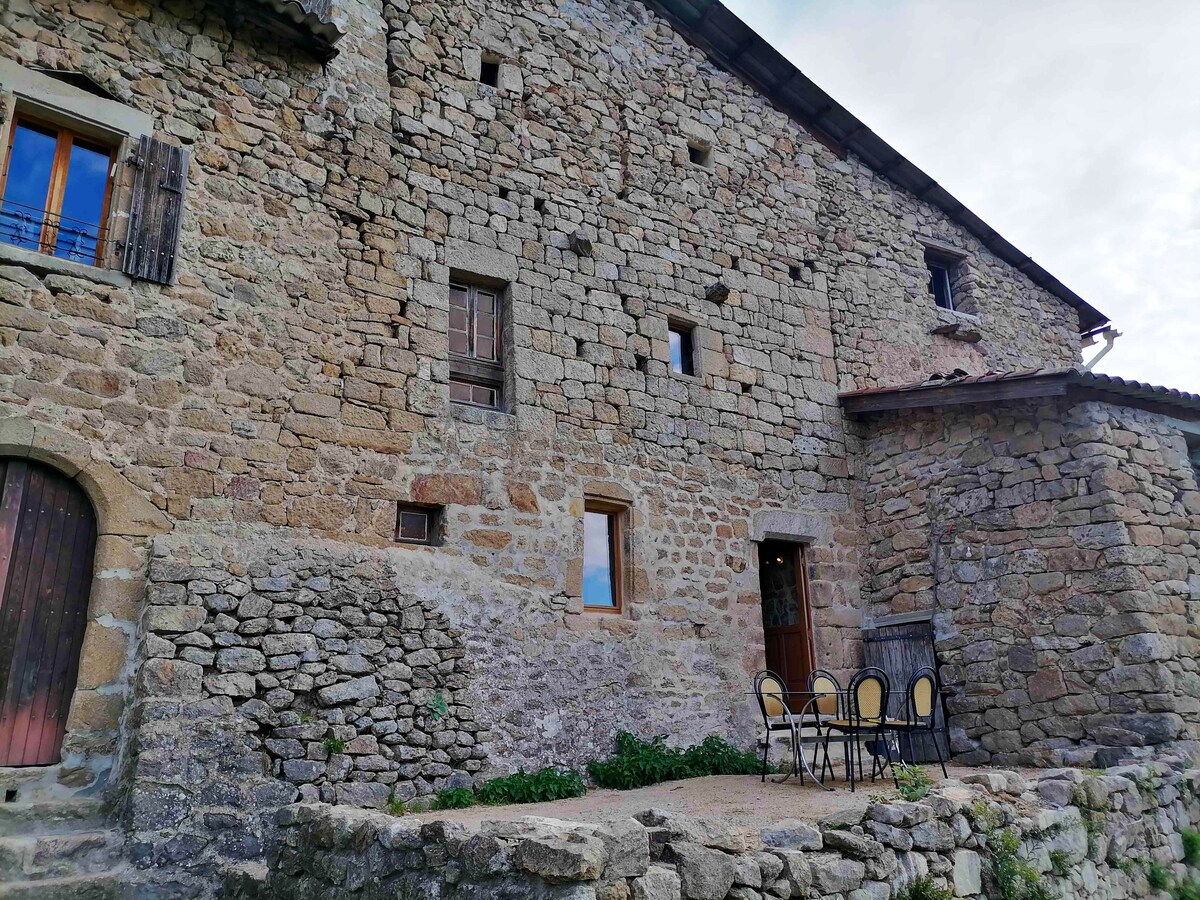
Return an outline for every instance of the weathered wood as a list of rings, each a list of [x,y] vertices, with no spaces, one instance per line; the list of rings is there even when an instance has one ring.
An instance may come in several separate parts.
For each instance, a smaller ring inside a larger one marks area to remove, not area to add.
[[[1069,386],[1067,376],[1060,374],[1008,381],[991,381],[890,391],[844,395],[839,399],[846,414],[853,415],[894,410],[947,406],[1066,395]]]
[[[47,765],[58,761],[71,699],[75,686],[89,600],[97,530],[95,516],[89,500],[77,484],[47,467],[23,460],[0,460],[0,487],[0,622],[0,766]]]
[[[862,631],[865,665],[881,668],[888,676],[893,694],[889,707],[889,715],[900,718],[905,712],[903,694],[913,673],[926,666],[938,671],[931,621],[925,620],[883,624]],[[937,758],[930,735],[919,734],[901,736],[905,760],[918,762],[935,761]],[[949,750],[944,731],[944,710],[940,699],[935,705],[936,738],[939,742],[947,759]]]
[[[188,151],[142,135],[132,163],[138,168],[135,176],[122,270],[132,277],[167,284],[174,283],[186,188],[189,157]]]

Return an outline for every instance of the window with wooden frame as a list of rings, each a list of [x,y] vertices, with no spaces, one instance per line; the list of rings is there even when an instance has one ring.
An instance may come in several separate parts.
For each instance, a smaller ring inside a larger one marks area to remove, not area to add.
[[[408,504],[398,504],[395,541],[401,543],[435,545],[439,544],[441,539],[442,507]]]
[[[677,373],[692,376],[696,375],[695,356],[695,325],[673,319],[669,319],[668,324],[668,336],[671,370]]]
[[[585,503],[584,522],[583,600],[585,610],[602,612],[619,613],[623,608],[626,581],[624,567],[627,507],[610,501],[587,499]]]
[[[455,279],[450,285],[449,330],[450,372],[450,399],[455,402],[488,408],[502,408],[504,377],[502,338],[502,315],[503,293],[501,289]]]
[[[116,163],[116,146],[59,125],[18,113],[10,131],[4,170],[0,182],[0,241],[67,260],[94,265],[102,262],[107,238],[107,224]]]

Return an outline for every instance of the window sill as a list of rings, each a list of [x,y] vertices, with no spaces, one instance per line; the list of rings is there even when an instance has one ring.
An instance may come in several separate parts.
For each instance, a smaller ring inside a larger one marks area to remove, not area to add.
[[[669,368],[669,373],[672,378],[691,384],[703,386],[704,380],[703,375],[691,375],[673,370]]]
[[[970,313],[956,309],[952,310],[935,306],[935,312],[939,320],[947,324],[963,324],[977,326],[982,324],[981,318],[976,314]]]
[[[119,288],[126,288],[132,285],[131,279],[121,272],[62,259],[56,257],[4,243],[0,243],[0,262],[24,267],[40,274],[58,274],[82,279]]]
[[[449,405],[451,418],[459,422],[484,425],[490,428],[498,430],[510,430],[516,427],[515,416],[502,410],[488,408],[450,401]]]

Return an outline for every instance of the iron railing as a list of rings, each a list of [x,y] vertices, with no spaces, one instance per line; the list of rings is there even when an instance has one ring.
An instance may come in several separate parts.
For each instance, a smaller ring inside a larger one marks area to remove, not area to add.
[[[96,264],[103,253],[108,237],[108,229],[103,225],[69,217],[5,199],[0,207],[0,242],[69,260],[89,264]]]

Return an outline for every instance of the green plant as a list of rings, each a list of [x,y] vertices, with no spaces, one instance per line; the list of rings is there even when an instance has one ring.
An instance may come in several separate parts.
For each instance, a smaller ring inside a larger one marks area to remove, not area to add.
[[[438,692],[426,701],[425,706],[429,712],[429,716],[434,722],[448,714],[449,708],[446,700],[442,693]]]
[[[990,807],[984,800],[978,800],[967,810],[975,825],[985,834],[989,834],[996,830],[1001,825],[1001,816],[999,811]]]
[[[305,725],[313,723],[313,717],[311,713],[307,711],[299,712],[299,723]]]
[[[1058,896],[1043,883],[1039,872],[1016,856],[1020,846],[1020,837],[1016,830],[1011,828],[994,830],[988,833],[987,847],[991,852],[991,874],[999,900],[1054,900]]]
[[[1185,881],[1175,884],[1169,888],[1173,900],[1200,900],[1200,879],[1193,877],[1189,877]]]
[[[386,809],[388,813],[394,816],[401,816],[405,815],[407,811],[403,800],[396,796],[394,787],[388,797],[386,803]]]
[[[490,805],[532,803],[549,801],[582,796],[586,793],[586,788],[579,774],[573,771],[545,768],[531,775],[522,770],[512,775],[488,780],[475,787],[475,797],[478,803]]]
[[[1168,890],[1173,881],[1170,870],[1164,865],[1157,861],[1151,861],[1146,869],[1146,876],[1149,887],[1156,891]]]
[[[474,793],[468,788],[449,788],[438,792],[434,801],[432,808],[436,810],[447,810],[467,808],[475,804]]]
[[[345,750],[346,745],[346,741],[342,739],[333,737],[326,737],[323,742],[325,750],[331,754],[340,753]]]
[[[1068,874],[1070,867],[1070,855],[1068,851],[1061,849],[1049,850],[1049,857],[1051,869],[1056,876],[1060,877],[1064,877]]]
[[[928,795],[933,785],[932,779],[922,767],[901,762],[893,763],[893,768],[898,792],[905,801],[913,802],[921,799]]]
[[[896,900],[952,900],[955,895],[954,889],[947,887],[941,887],[936,884],[931,876],[925,875],[912,883],[896,895]]]
[[[666,781],[713,775],[759,774],[761,762],[753,753],[742,751],[717,736],[708,736],[701,743],[685,749],[668,747],[662,734],[647,742],[622,731],[616,738],[614,755],[606,760],[595,760],[588,764],[588,772],[600,787],[626,790]]]
[[[1195,868],[1200,866],[1200,831],[1190,828],[1186,828],[1181,831],[1181,838],[1183,847],[1184,861],[1188,866]]]

